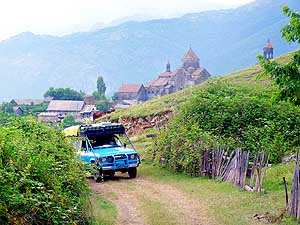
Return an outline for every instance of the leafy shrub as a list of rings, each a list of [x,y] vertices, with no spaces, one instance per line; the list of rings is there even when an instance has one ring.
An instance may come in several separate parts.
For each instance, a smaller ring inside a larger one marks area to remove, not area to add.
[[[81,164],[72,147],[65,139],[59,131],[53,129],[30,118],[25,118],[17,119],[1,119],[0,132],[0,224],[4,224],[8,223],[15,224],[85,224],[89,222],[88,210],[89,208],[88,200],[89,190],[87,186]]]
[[[66,115],[63,120],[62,125],[63,129],[64,128],[75,125],[80,125],[81,123],[80,121],[76,121],[75,117],[71,115]]]
[[[217,80],[213,80],[204,88],[196,91],[190,96],[190,100],[181,106],[174,119],[171,124],[167,127],[157,139],[156,156],[157,160],[163,159],[165,165],[170,168],[176,171],[185,171],[191,174],[195,175],[199,174],[199,169],[201,162],[201,157],[204,150],[216,148],[220,146],[231,149],[238,147],[255,153],[263,150],[270,154],[271,163],[279,162],[283,156],[288,152],[293,151],[300,146],[299,138],[300,134],[300,109],[284,102],[275,105],[271,104],[269,100],[273,90],[272,88],[264,88],[238,84],[235,85]]]

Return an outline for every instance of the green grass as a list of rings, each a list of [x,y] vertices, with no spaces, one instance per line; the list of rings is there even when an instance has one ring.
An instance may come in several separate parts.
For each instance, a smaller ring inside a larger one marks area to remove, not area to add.
[[[205,88],[208,82],[204,82],[199,85],[188,88],[169,95],[166,95],[129,108],[130,109],[119,110],[105,117],[109,117],[113,120],[118,120],[119,118],[130,117],[145,117],[151,115],[156,115],[163,112],[170,110],[175,111],[181,104],[186,102],[194,91],[200,89]],[[225,75],[221,77],[211,79],[220,79],[226,82],[234,83],[239,84],[252,84],[254,89],[256,85],[257,86],[268,88],[272,85],[269,79],[256,80],[256,76],[263,72],[262,68],[258,65],[256,65],[251,67]],[[286,64],[291,59],[291,53],[284,55],[274,59],[278,62],[282,64]]]
[[[117,211],[117,209],[115,205],[104,197],[100,195],[93,194],[91,197],[92,211],[93,216],[97,222],[96,221],[95,225],[112,225],[116,223]]]
[[[284,187],[282,177],[285,176],[288,184],[288,193],[290,193],[293,174],[295,163],[291,162],[287,164],[272,165],[268,170],[262,187],[266,190],[265,194],[250,193],[242,190],[230,184],[216,181],[203,177],[192,177],[184,173],[175,173],[168,170],[152,164],[151,155],[149,152],[152,146],[149,146],[149,141],[143,134],[135,139],[135,145],[140,152],[144,160],[139,168],[139,176],[152,180],[156,182],[173,186],[181,190],[194,199],[196,199],[203,204],[207,205],[208,211],[208,216],[217,224],[261,224],[252,217],[256,214],[263,215],[268,213],[275,224],[297,224],[295,219],[284,214],[283,218],[278,218],[284,213],[285,207],[285,198]],[[154,207],[155,203],[148,207]],[[156,212],[152,210],[151,215]]]
[[[283,178],[276,175],[280,174],[284,174],[287,178],[289,182],[289,189],[290,191],[291,177],[290,175],[293,169],[293,164],[278,165],[273,167],[269,170],[263,187],[267,189],[267,193],[265,194],[250,193],[242,190],[230,184],[218,182],[207,178],[199,177],[191,177],[182,173],[174,173],[162,168],[151,165],[150,161],[145,161],[139,170],[139,175],[158,182],[174,186],[188,194],[194,199],[198,199],[201,204],[207,205],[209,217],[217,224],[260,224],[252,217],[256,214],[263,215],[267,213],[270,214],[273,220],[280,216],[284,210],[285,206],[285,197],[281,180]],[[275,224],[298,224],[292,217],[285,216],[283,220],[275,222]],[[287,172],[282,172],[282,170]]]
[[[169,225],[176,224],[176,222],[174,219],[174,215],[172,215],[167,209],[166,211],[166,206],[162,203],[160,201],[148,198],[144,196],[140,196],[142,197],[139,197],[141,208],[142,211],[144,212],[145,220],[147,224],[156,225],[163,225],[161,224]]]
[[[134,138],[134,142],[135,146],[141,154],[143,161],[139,169],[139,176],[154,182],[175,187],[201,204],[205,205],[207,209],[207,215],[214,224],[265,224],[266,222],[261,223],[252,217],[256,214],[262,215],[268,213],[274,221],[274,224],[297,224],[296,220],[286,215],[281,219],[276,221],[284,211],[285,205],[285,198],[282,177],[285,176],[288,182],[288,189],[290,193],[294,163],[275,165],[268,169],[266,177],[262,188],[267,189],[265,194],[250,193],[242,190],[230,184],[220,182],[203,177],[192,177],[183,173],[175,173],[161,167],[152,165],[151,156],[148,151],[152,148],[149,145],[149,140],[144,134]],[[145,221],[149,224],[176,224],[175,218],[163,202],[142,193],[144,192],[137,192],[140,208],[143,213]],[[98,196],[99,198],[92,202],[97,221],[104,221],[99,224],[115,224],[117,211],[116,207],[102,197]],[[133,191],[139,191],[133,186],[128,188]],[[95,208],[95,204],[99,205]]]

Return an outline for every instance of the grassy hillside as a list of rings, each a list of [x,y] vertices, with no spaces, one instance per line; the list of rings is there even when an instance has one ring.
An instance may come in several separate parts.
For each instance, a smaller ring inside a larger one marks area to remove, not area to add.
[[[183,90],[172,94],[160,97],[144,103],[135,106],[128,109],[120,110],[111,114],[111,119],[117,119],[123,117],[144,117],[150,115],[154,115],[169,110],[176,110],[181,104],[186,102],[195,91],[205,88],[210,81],[208,81],[196,86]],[[270,80],[266,79],[260,80],[256,80],[256,76],[262,72],[262,68],[258,65],[256,65],[218,78],[211,78],[214,80],[219,80],[230,83],[235,84],[244,84],[253,86],[253,88],[257,87],[268,89],[273,88]],[[278,62],[284,64],[288,62],[292,54],[287,54],[274,59]]]
[[[238,147],[249,150],[252,154],[263,150],[271,154],[271,163],[279,162],[284,155],[294,151],[299,145],[297,137],[300,130],[297,128],[300,122],[297,118],[300,112],[298,107],[294,107],[287,103],[283,102],[273,105],[271,100],[276,90],[271,80],[266,78],[258,81],[257,76],[263,72],[262,68],[258,65],[253,66],[218,78],[213,78],[202,84],[180,91],[176,93],[158,98],[125,110],[118,111],[110,115],[111,119],[115,120],[123,117],[144,117],[150,115],[155,115],[167,110],[173,110],[175,115],[174,119],[165,131],[158,138],[157,142],[160,156],[169,159],[170,167],[176,171],[188,170],[193,171],[198,168],[188,168],[185,161],[190,162],[195,156],[193,152],[189,152],[197,141],[202,144],[196,149],[211,149],[220,146],[225,146],[231,149]],[[288,63],[292,53],[280,57],[275,60],[282,64]],[[180,158],[180,162],[176,162],[178,155],[187,155],[184,160]],[[170,148],[174,150],[169,156]],[[188,155],[193,158],[187,158]]]

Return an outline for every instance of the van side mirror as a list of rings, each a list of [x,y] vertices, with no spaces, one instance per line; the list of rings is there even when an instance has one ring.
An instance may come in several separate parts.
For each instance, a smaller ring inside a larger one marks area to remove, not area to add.
[[[123,145],[125,149],[127,146],[127,144],[125,143]]]

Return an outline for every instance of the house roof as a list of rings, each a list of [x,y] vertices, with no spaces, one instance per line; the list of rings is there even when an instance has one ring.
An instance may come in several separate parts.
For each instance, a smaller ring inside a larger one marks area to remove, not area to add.
[[[172,72],[164,72],[160,74],[159,77],[170,77],[176,75]]]
[[[149,88],[151,84],[151,81],[144,84],[145,89],[146,88]]]
[[[144,85],[140,84],[123,84],[119,89],[119,93],[138,93],[142,87]]]
[[[199,59],[195,52],[191,49],[193,48],[189,48],[189,50],[187,52],[184,56],[182,60],[184,62],[188,60],[196,60],[198,61]]]
[[[47,111],[71,111],[80,112],[82,109],[84,105],[84,101],[80,101],[62,100],[53,100],[49,103]]]
[[[174,75],[176,75],[181,72],[185,74],[189,74],[183,67],[179,67],[179,69],[178,67],[174,73]]]
[[[18,109],[19,110],[23,112],[22,108],[18,106],[14,106],[13,109],[13,110],[15,113]]]
[[[13,99],[12,98],[11,103],[15,103],[20,106],[25,105],[35,105],[42,104],[43,102],[43,100],[41,99]]]
[[[148,83],[147,82],[147,87],[156,86],[164,86],[168,84],[169,80],[169,78],[165,78],[159,77],[159,78],[152,81]]]
[[[83,110],[82,108],[81,113],[89,113],[95,110],[96,109],[95,105],[84,105]]]
[[[197,76],[202,73],[205,69],[206,68],[201,67],[197,69],[193,72],[192,76]]]

